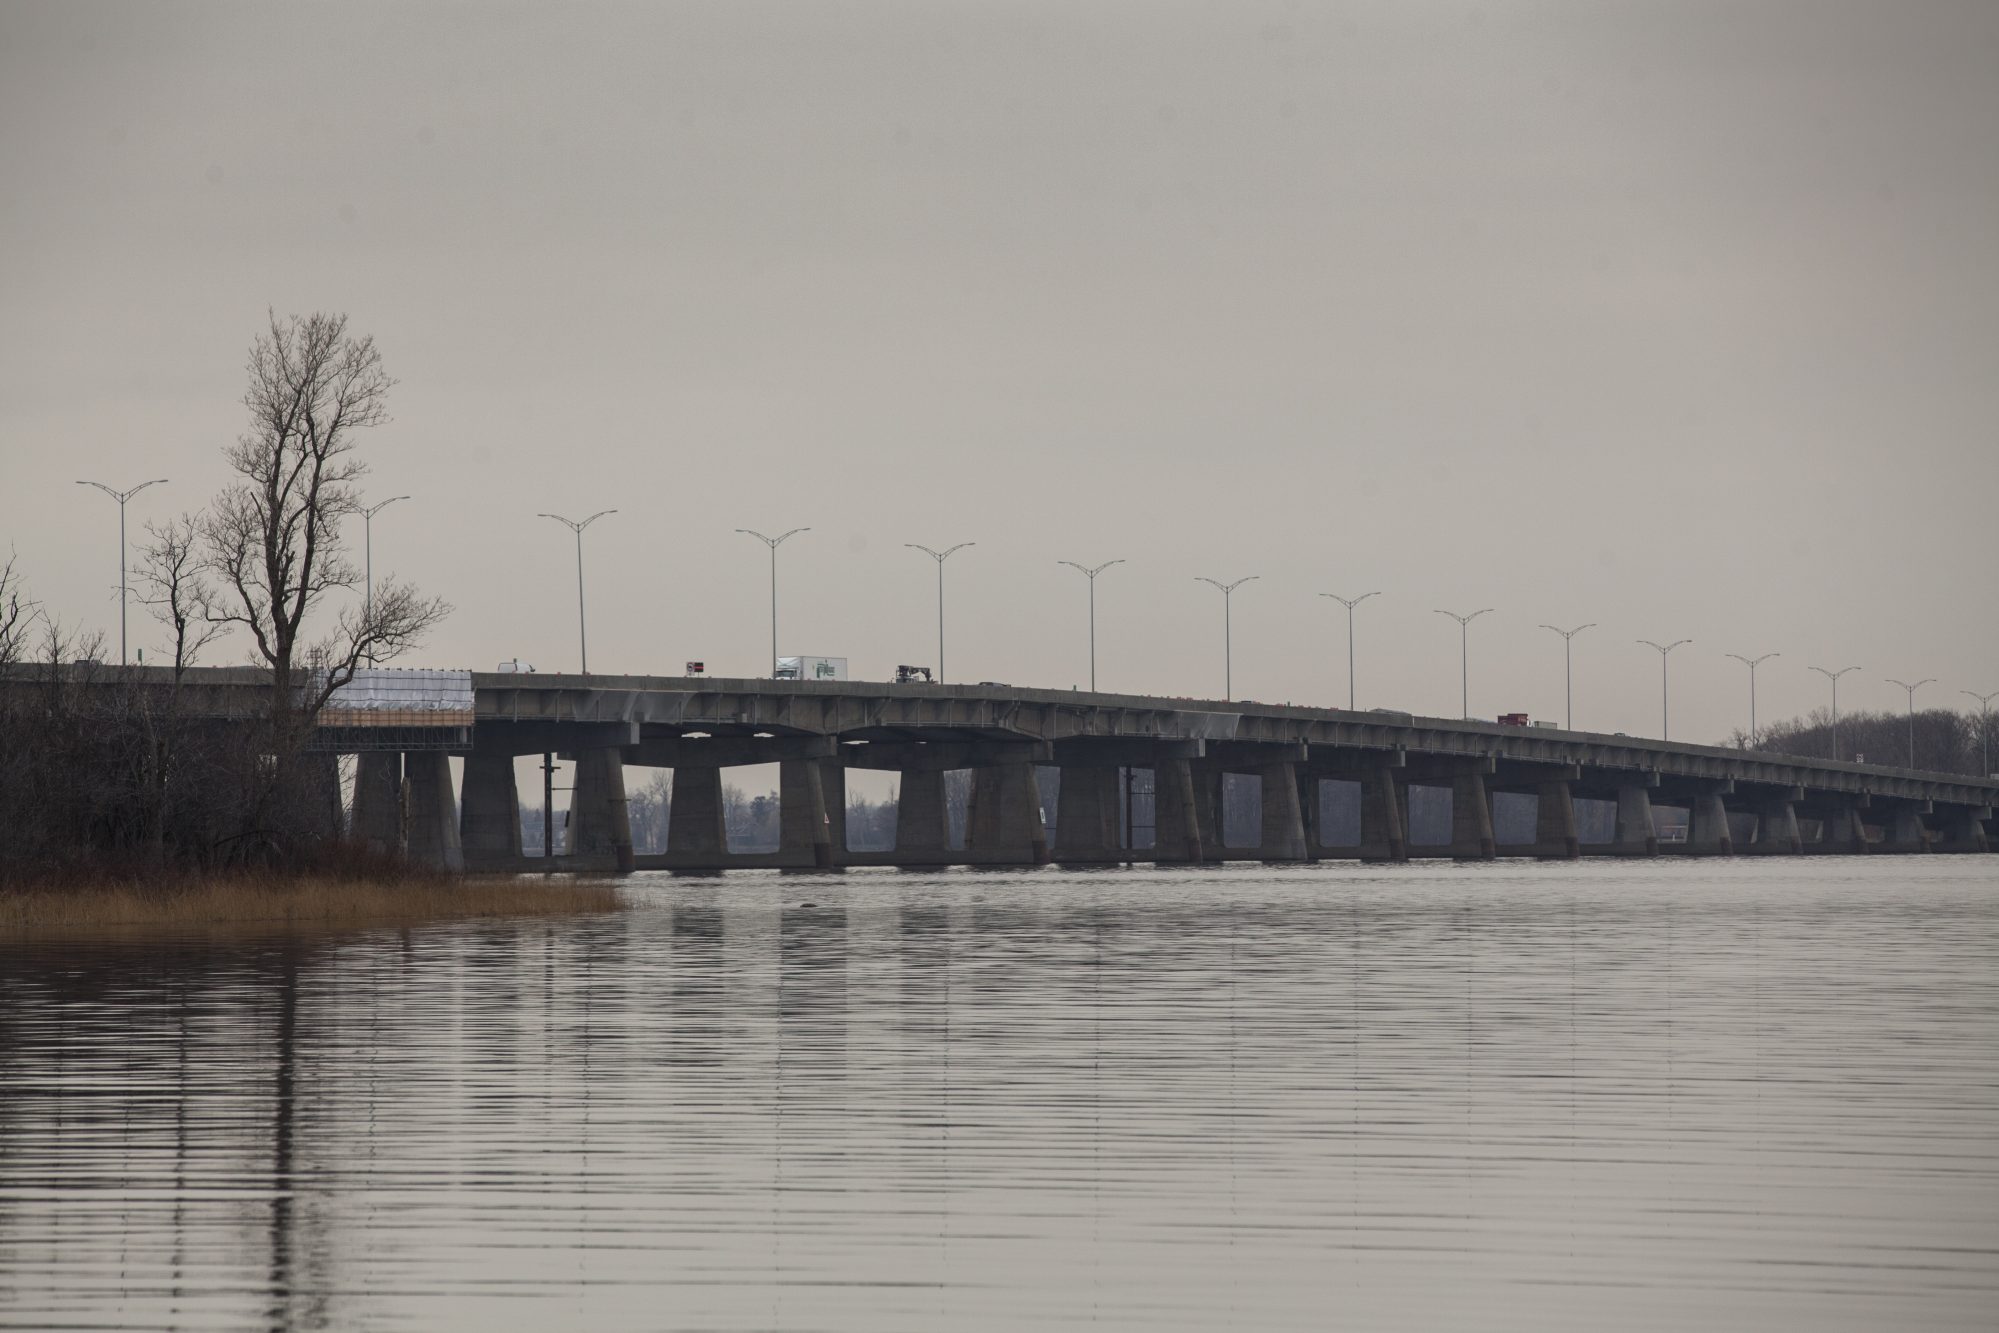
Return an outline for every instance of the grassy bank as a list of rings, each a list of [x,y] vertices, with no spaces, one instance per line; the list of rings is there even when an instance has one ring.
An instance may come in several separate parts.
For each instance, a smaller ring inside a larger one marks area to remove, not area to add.
[[[557,915],[611,911],[619,905],[616,889],[602,882],[506,876],[451,876],[402,869],[369,875],[310,872],[246,872],[142,880],[111,878],[0,888],[0,936],[86,933],[103,930],[275,927],[350,928],[411,925],[455,919]]]

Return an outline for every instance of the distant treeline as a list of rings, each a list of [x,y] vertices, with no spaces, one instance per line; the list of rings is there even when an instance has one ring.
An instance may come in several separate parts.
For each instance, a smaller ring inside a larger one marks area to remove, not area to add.
[[[1727,741],[1728,746],[1813,758],[1917,768],[1928,771],[1967,774],[1988,773],[1992,757],[1999,756],[1999,714],[1967,714],[1940,707],[1916,712],[1912,718],[1904,711],[1841,713],[1835,730],[1829,710],[1821,709],[1801,717],[1763,727],[1753,746],[1747,733],[1738,729]]]

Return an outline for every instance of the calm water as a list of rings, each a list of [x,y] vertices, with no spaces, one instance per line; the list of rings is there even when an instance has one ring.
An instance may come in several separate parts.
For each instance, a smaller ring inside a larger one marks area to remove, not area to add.
[[[634,880],[630,911],[605,919],[459,926],[290,943],[0,947],[0,1325],[30,1327],[926,1330],[1068,1324],[1153,1329],[1724,1328],[1992,1329],[1999,1314],[1999,857],[994,874]]]

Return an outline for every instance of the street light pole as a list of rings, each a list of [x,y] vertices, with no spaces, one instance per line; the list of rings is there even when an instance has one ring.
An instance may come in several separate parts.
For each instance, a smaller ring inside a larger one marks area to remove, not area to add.
[[[395,502],[412,498],[407,495],[395,496],[363,509],[364,521],[365,582],[364,599],[364,618],[372,626],[372,518],[379,512]]]
[[[1725,655],[1745,664],[1749,668],[1750,714],[1749,745],[1753,749],[1758,743],[1758,731],[1757,726],[1755,672],[1759,664],[1781,653],[1771,652],[1752,659],[1739,654],[1730,653]]]
[[[1912,684],[1890,678],[1889,683],[1904,688],[1907,693],[1908,705],[1908,753],[1907,766],[1911,769],[1915,769],[1915,742],[1913,701],[1915,690],[1926,684],[1934,683],[1935,678],[1925,678]]]
[[[1999,691],[1984,694],[1962,689],[1960,692],[1977,700],[1980,704],[1981,778],[1991,776],[1991,765],[1989,751],[1990,732],[1989,705],[1992,699],[1999,696]]]
[[[1096,576],[1109,567],[1126,562],[1121,558],[1104,562],[1094,567],[1088,567],[1071,560],[1058,560],[1058,564],[1066,565],[1076,569],[1087,577],[1089,584],[1089,647],[1090,681],[1092,693],[1096,692],[1096,650],[1094,604],[1094,587]]]
[[[750,529],[735,529],[739,533],[749,534],[767,545],[770,555],[771,650],[771,665],[772,679],[776,678],[778,666],[777,588],[776,559],[777,548],[786,540],[800,533],[810,531],[810,527],[799,527],[772,537]]]
[[[938,609],[938,660],[937,683],[944,683],[945,640],[944,634],[944,561],[957,551],[976,544],[975,542],[963,542],[940,551],[915,543],[903,543],[908,547],[922,551],[933,558],[937,567]]]
[[[1831,731],[1830,742],[1832,759],[1838,763],[1840,753],[1837,741],[1838,714],[1837,703],[1837,687],[1839,676],[1860,668],[1851,666],[1834,671],[1811,665],[1810,669],[1827,677],[1831,684]]]
[[[1692,639],[1682,639],[1663,645],[1647,640],[1636,641],[1657,650],[1661,654],[1662,676],[1662,740],[1669,740],[1669,701],[1667,675],[1667,657],[1673,649],[1692,642]]]
[[[1354,609],[1359,603],[1379,594],[1378,589],[1350,599],[1334,593],[1319,594],[1339,602],[1346,608],[1347,616],[1349,659],[1349,711],[1355,711],[1354,638]]]
[[[1232,700],[1232,592],[1246,582],[1257,580],[1260,576],[1251,575],[1226,583],[1204,576],[1197,576],[1197,581],[1205,582],[1219,589],[1224,597],[1225,627],[1225,686],[1224,697]]]
[[[1587,629],[1595,626],[1596,622],[1590,622],[1567,630],[1545,623],[1540,626],[1555,632],[1564,638],[1565,676],[1565,729],[1573,731],[1572,702],[1572,669],[1570,644],[1574,636]]]
[[[568,527],[574,532],[576,541],[579,629],[579,644],[582,674],[588,675],[583,566],[582,532],[599,518],[618,512],[615,508],[595,513],[580,521],[572,520],[560,515],[551,513],[539,513],[538,516],[554,519]]]
[[[119,509],[120,620],[121,624],[121,666],[128,662],[127,631],[126,506],[130,498],[152,485],[164,483],[167,479],[151,479],[122,492],[96,481],[79,480],[76,484],[91,486],[103,491],[117,501]]]
[[[1468,694],[1468,624],[1480,615],[1490,612],[1494,608],[1483,608],[1467,614],[1461,614],[1446,610],[1439,609],[1436,613],[1445,615],[1457,621],[1461,629],[1461,718],[1469,719]]]

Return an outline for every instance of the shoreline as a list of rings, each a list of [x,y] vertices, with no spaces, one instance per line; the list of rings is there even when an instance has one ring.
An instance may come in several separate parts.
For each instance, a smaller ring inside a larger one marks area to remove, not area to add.
[[[605,880],[497,875],[454,876],[412,873],[359,876],[306,872],[249,872],[173,878],[165,881],[123,880],[0,887],[0,939],[144,932],[267,929],[403,927],[458,920],[602,913],[620,906],[617,889]]]

